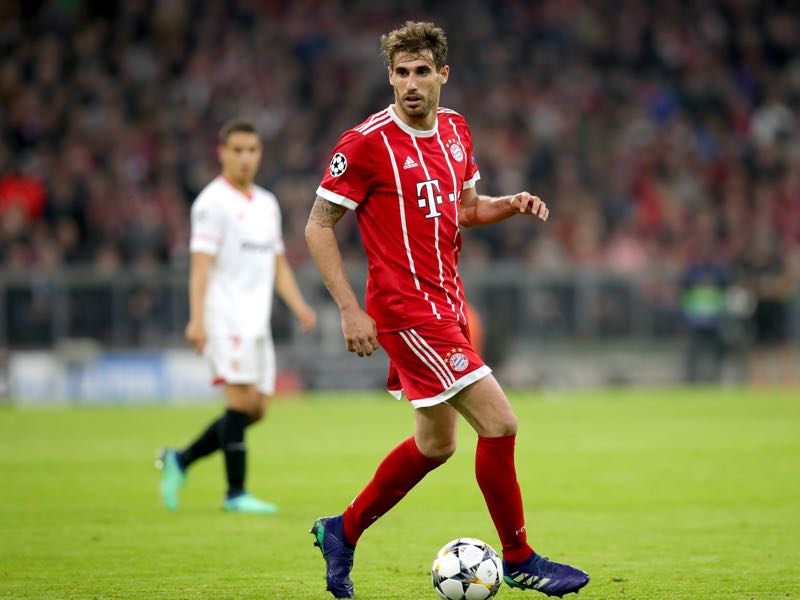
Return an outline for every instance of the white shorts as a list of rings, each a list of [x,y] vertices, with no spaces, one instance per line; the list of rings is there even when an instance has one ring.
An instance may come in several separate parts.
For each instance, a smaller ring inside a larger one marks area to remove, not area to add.
[[[211,365],[215,384],[253,384],[262,394],[273,395],[275,388],[276,366],[274,345],[271,337],[245,338],[237,336],[209,336],[204,353]]]

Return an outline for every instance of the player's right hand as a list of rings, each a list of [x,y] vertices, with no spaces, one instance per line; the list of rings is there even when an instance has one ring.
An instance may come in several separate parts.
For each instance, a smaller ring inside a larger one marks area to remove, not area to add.
[[[198,354],[202,354],[207,341],[207,336],[203,323],[199,322],[190,321],[187,325],[185,332],[185,336],[188,342],[194,347]]]
[[[375,321],[363,310],[359,306],[352,309],[342,310],[341,317],[343,334],[347,350],[356,353],[359,357],[370,356],[379,346],[377,339],[377,329]]]

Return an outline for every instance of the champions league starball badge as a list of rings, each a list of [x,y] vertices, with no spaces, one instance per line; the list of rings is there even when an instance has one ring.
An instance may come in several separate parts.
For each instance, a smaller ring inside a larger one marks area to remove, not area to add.
[[[342,153],[336,153],[333,157],[330,164],[330,172],[331,176],[336,177],[342,175],[345,171],[347,167],[347,161],[345,157]]]
[[[469,358],[463,353],[462,348],[452,348],[447,354],[445,358],[452,371],[459,372],[464,372],[469,366]]]

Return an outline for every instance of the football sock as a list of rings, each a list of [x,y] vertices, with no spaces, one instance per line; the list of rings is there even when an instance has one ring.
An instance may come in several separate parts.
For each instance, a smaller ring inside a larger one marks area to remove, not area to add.
[[[521,493],[516,475],[514,457],[515,435],[500,437],[478,437],[475,468],[477,480],[502,544],[504,558],[511,563],[520,563],[528,559],[533,551],[527,542]]]
[[[250,421],[250,417],[245,413],[230,409],[227,409],[222,419],[221,428],[221,439],[220,444],[225,456],[225,463],[228,485],[228,499],[244,493],[244,485],[246,469],[246,445],[244,441],[245,430]]]
[[[347,508],[343,513],[344,533],[348,541],[355,546],[363,531],[394,506],[429,472],[446,461],[427,458],[418,448],[412,436],[394,448],[383,460],[378,467],[372,479]]]
[[[195,461],[212,453],[220,448],[221,429],[224,418],[224,414],[209,424],[205,431],[183,450],[177,453],[176,457],[180,467],[185,470]]]

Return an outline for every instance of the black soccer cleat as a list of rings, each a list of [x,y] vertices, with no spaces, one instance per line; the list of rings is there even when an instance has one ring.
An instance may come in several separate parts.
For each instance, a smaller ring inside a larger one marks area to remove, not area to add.
[[[554,562],[545,557],[540,556],[534,552],[527,561],[520,563],[510,563],[503,559],[504,580],[506,584],[513,588],[536,590],[550,596],[562,597],[566,594],[578,591],[588,584],[590,578],[588,574],[581,570],[571,566]]]
[[[336,599],[355,598],[353,583],[349,576],[353,566],[355,546],[351,545],[345,538],[342,515],[332,517],[321,517],[316,520],[309,532],[315,537],[314,545],[319,547],[326,562],[326,573],[327,589]]]

